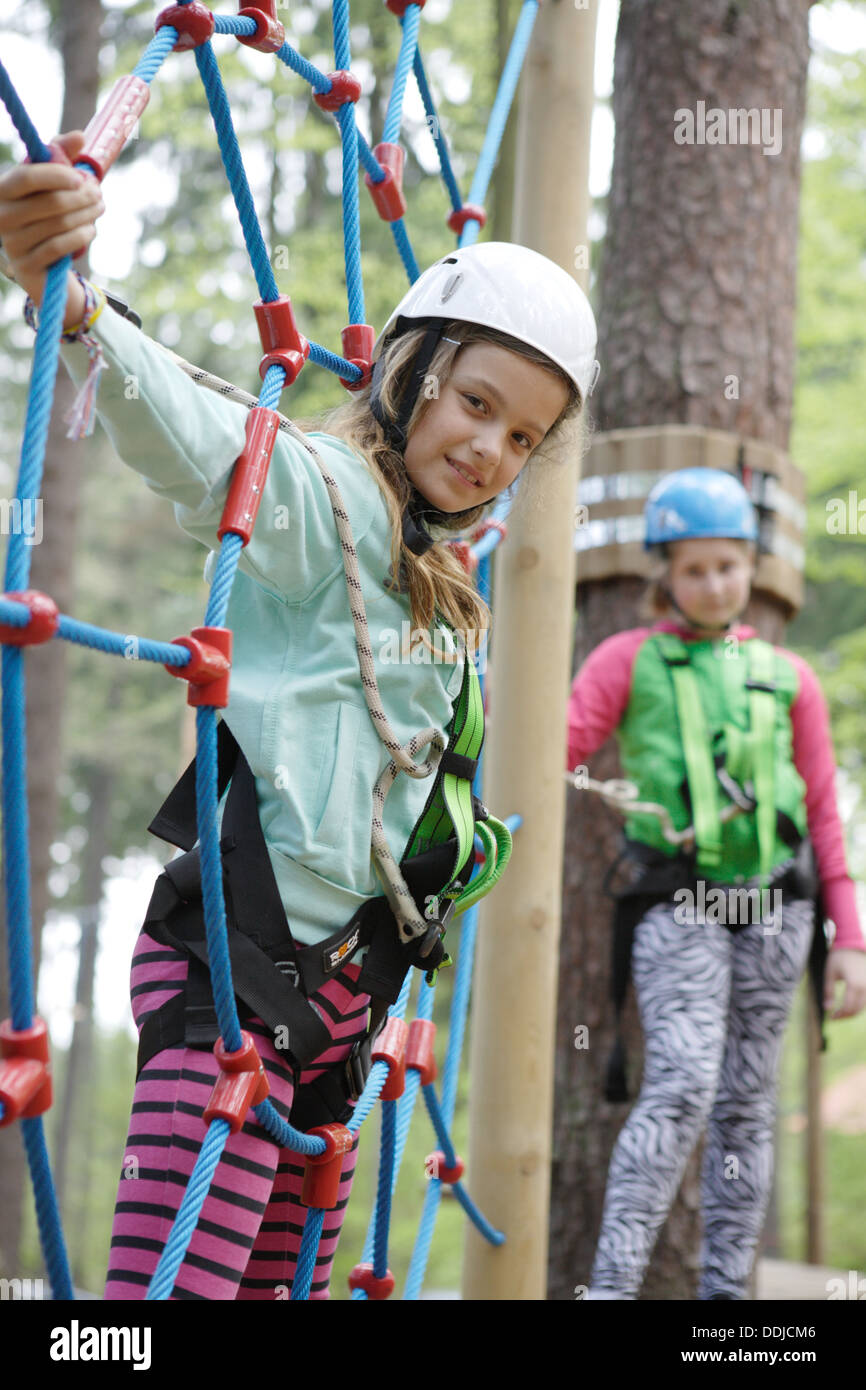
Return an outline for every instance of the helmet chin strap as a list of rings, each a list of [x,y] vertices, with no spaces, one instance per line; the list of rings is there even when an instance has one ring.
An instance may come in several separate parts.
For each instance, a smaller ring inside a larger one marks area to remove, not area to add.
[[[710,624],[697,622],[688,615],[677,602],[669,588],[665,585],[662,590],[668,602],[686,621],[692,628],[720,634],[725,632],[742,617],[743,610],[731,617],[726,624]]]

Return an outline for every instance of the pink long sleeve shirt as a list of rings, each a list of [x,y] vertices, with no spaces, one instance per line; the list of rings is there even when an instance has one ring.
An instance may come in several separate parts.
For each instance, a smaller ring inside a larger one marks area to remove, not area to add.
[[[822,886],[825,912],[836,928],[832,949],[851,948],[866,951],[866,945],[858,918],[854,884],[848,874],[843,833],[836,800],[835,781],[836,770],[826,702],[815,674],[804,659],[784,648],[776,648],[799,672],[799,688],[791,706],[793,760],[805,783],[807,820]],[[634,660],[640,647],[653,631],[671,631],[693,641],[695,636],[671,621],[660,621],[652,627],[634,628],[614,635],[602,642],[587,658],[573,682],[568,712],[568,769],[584,764],[617,728],[625,714],[629,701]],[[732,631],[741,641],[758,636],[754,628],[741,624]]]

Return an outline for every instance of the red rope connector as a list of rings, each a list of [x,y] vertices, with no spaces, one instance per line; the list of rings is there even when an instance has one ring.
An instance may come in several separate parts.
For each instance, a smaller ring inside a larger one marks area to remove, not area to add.
[[[209,706],[224,708],[228,705],[232,646],[232,629],[217,627],[198,627],[193,629],[190,635],[173,639],[173,644],[184,646],[192,653],[190,662],[185,667],[165,666],[171,675],[190,682],[187,701],[190,706]]]
[[[354,1266],[348,1277],[348,1283],[350,1290],[359,1289],[366,1293],[369,1300],[382,1300],[388,1298],[394,1290],[395,1280],[392,1272],[388,1268],[385,1276],[381,1277],[374,1276],[372,1263],[364,1263]]]
[[[417,3],[419,10],[423,8],[427,0],[385,0],[386,6],[392,13],[401,18],[404,16],[407,9],[411,3]]]
[[[239,16],[254,19],[257,26],[256,32],[250,36],[238,36],[239,42],[266,53],[276,53],[285,43],[285,28],[276,15],[276,0],[259,0],[257,7],[239,7]]]
[[[401,146],[383,141],[374,147],[373,154],[385,171],[384,178],[379,182],[375,182],[369,173],[365,174],[365,183],[370,190],[373,201],[380,216],[384,220],[390,222],[396,221],[405,214],[407,205],[402,190],[403,167],[405,155]]]
[[[265,1099],[269,1093],[269,1083],[252,1036],[241,1029],[242,1045],[238,1052],[230,1053],[225,1050],[222,1038],[218,1039],[213,1049],[221,1070],[203,1113],[204,1122],[208,1124],[217,1117],[229,1122],[232,1134],[237,1133],[243,1126],[248,1110]]]
[[[436,1027],[434,1021],[417,1018],[410,1023],[408,1042],[406,1052],[406,1067],[417,1069],[420,1073],[422,1085],[430,1084],[435,1080],[437,1073],[434,1051]]]
[[[76,162],[86,162],[100,183],[132,134],[139,118],[149,102],[150,88],[145,81],[130,74],[118,79],[102,106],[93,117],[84,131],[85,143],[83,150],[76,158]]]
[[[361,369],[363,375],[355,381],[339,378],[342,384],[350,391],[358,391],[368,384],[372,375],[372,357],[376,335],[375,330],[371,325],[361,324],[349,324],[341,333],[343,356],[350,362]]]
[[[354,1136],[344,1125],[334,1122],[308,1130],[308,1135],[320,1137],[325,1140],[326,1148],[322,1155],[305,1155],[305,1169],[302,1187],[301,1202],[306,1206],[331,1210],[337,1205],[344,1156],[353,1148]]]
[[[228,494],[217,535],[220,540],[229,533],[241,536],[244,545],[248,544],[253,531],[278,433],[279,417],[276,412],[257,405],[250,410],[246,423],[246,439],[244,449],[236,461]]]
[[[293,385],[310,353],[310,344],[298,331],[290,298],[283,294],[273,301],[258,301],[253,305],[264,353],[259,365],[260,377],[264,378],[269,367],[275,364],[284,368],[286,375],[285,386]]]
[[[154,31],[158,32],[160,28],[169,25],[178,31],[178,39],[172,51],[190,50],[201,45],[210,39],[214,31],[215,21],[213,13],[199,0],[192,0],[188,5],[174,4],[167,7],[160,12],[154,24]]]
[[[389,1066],[389,1072],[384,1086],[380,1094],[381,1100],[397,1100],[403,1095],[405,1087],[406,1047],[409,1029],[404,1020],[395,1017],[388,1019],[373,1046],[371,1053],[371,1061],[385,1060]]]
[[[455,554],[468,574],[471,574],[477,566],[477,559],[473,556],[470,543],[463,541],[455,541],[453,542],[448,542],[449,546]]]
[[[446,1166],[444,1153],[440,1151],[435,1151],[425,1159],[425,1168],[430,1176],[442,1182],[452,1184],[460,1181],[464,1172],[464,1163],[460,1157],[455,1155],[456,1162],[453,1166]]]
[[[32,1026],[26,1029],[15,1030],[8,1018],[0,1023],[0,1097],[5,1109],[0,1127],[7,1125],[19,1118],[33,1118],[43,1113],[51,1106],[53,1097],[47,1024],[41,1017],[34,1016]]]
[[[28,590],[2,594],[4,599],[22,604],[30,610],[30,621],[24,626],[16,626],[6,623],[0,623],[0,643],[17,646],[32,645],[44,642],[54,637],[59,627],[59,611],[54,600],[40,591]]]
[[[331,89],[326,92],[313,92],[313,99],[320,108],[326,111],[333,112],[345,103],[356,103],[360,98],[362,89],[361,82],[354,74],[347,70],[340,70],[327,74],[331,82]]]
[[[459,208],[453,210],[447,218],[447,226],[459,236],[468,221],[476,221],[482,229],[486,224],[487,218],[485,210],[478,205],[464,204]]]

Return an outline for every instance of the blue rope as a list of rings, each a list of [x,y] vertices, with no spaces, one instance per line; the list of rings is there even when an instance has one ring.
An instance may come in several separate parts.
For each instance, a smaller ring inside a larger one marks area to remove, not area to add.
[[[453,208],[457,209],[461,206],[462,200],[458,184],[451,163],[448,147],[441,129],[441,124],[433,100],[427,79],[420,51],[416,49],[413,67],[418,87],[428,119],[427,123],[439,157],[441,171]]]
[[[4,103],[13,122],[27,149],[28,154],[32,162],[47,162],[51,156],[51,151],[42,141],[19,96],[4,65],[0,61],[0,98]]]
[[[402,218],[390,224],[396,246],[408,275],[412,283],[420,277],[420,270],[409,240],[404,220]]]
[[[308,1301],[314,1273],[318,1250],[321,1239],[325,1212],[320,1208],[309,1208],[307,1214],[290,1297],[290,1301]]]
[[[217,823],[217,758],[216,713],[214,707],[199,707],[197,711],[197,733],[196,782],[197,816],[200,848],[202,896],[207,940],[208,960],[217,1017],[224,1046],[230,1053],[240,1050],[242,1043],[241,1032],[232,982],[224,899],[222,889],[222,870]]]
[[[21,627],[27,626],[30,619],[30,612],[25,604],[0,597],[0,622],[6,625]]]
[[[342,218],[344,241],[344,258],[350,323],[364,323],[365,317],[363,276],[361,265],[361,246],[358,169],[358,136],[354,103],[346,103],[335,112],[341,133],[342,155]],[[332,13],[336,70],[349,71],[351,62],[349,0],[333,0]],[[348,379],[347,373],[340,374]]]
[[[127,659],[149,661],[172,666],[180,669],[188,664],[191,657],[189,649],[170,643],[162,643],[130,634],[121,634],[97,627],[62,614],[58,626],[58,637],[111,654],[121,655]]]
[[[475,1204],[461,1183],[452,1184],[452,1189],[456,1198],[479,1232],[490,1244],[497,1246],[504,1244],[506,1240],[506,1234],[492,1225]]]
[[[305,80],[319,93],[326,93],[331,90],[331,82],[327,75],[322,72],[287,43],[286,42],[276,55],[282,62]]]
[[[256,213],[232,120],[230,109],[211,42],[207,41],[195,49],[196,62],[202,79],[211,112],[224,165],[241,223],[244,237],[261,300],[270,303],[280,296]]]
[[[418,38],[421,10],[417,4],[411,4],[407,8],[401,22],[402,38],[384,125],[383,142],[398,143],[402,121],[402,107],[409,73],[412,68]]]
[[[348,102],[336,112],[342,137],[343,181],[342,203],[344,238],[344,258],[350,323],[364,323],[365,313],[361,255],[358,165],[358,144],[354,105]]]
[[[174,45],[178,38],[178,31],[171,26],[166,26],[161,28],[150,42],[133,71],[132,75],[146,82],[151,83],[169,53],[173,51]]]
[[[59,360],[59,347],[67,297],[67,273],[72,259],[67,256],[50,267],[47,276],[36,339],[21,453],[20,468],[15,496],[20,506],[26,500],[32,503],[40,493],[53,398]],[[4,584],[6,592],[16,592],[28,588],[32,549],[22,531],[9,537]]]
[[[529,44],[539,8],[539,0],[524,0],[502,74],[467,202],[478,205],[483,205],[494,168],[516,88]],[[460,247],[476,243],[480,230],[477,221],[468,221],[459,239]]]
[[[145,1296],[147,1301],[168,1300],[179,1271],[185,1257],[202,1209],[231,1130],[227,1120],[218,1118],[211,1121],[171,1230]]]
[[[75,1296],[62,1231],[58,1206],[48,1156],[42,1116],[21,1120],[22,1135],[33,1185],[40,1241],[52,1289],[53,1298],[57,1300],[72,1301]]]
[[[373,1272],[376,1278],[384,1278],[387,1272],[388,1239],[389,1235],[392,1195],[395,1177],[397,1100],[382,1102],[381,1135],[381,1147],[375,1217],[375,1230]]]
[[[256,33],[257,27],[255,20],[245,17],[215,16],[214,33],[250,37]]]

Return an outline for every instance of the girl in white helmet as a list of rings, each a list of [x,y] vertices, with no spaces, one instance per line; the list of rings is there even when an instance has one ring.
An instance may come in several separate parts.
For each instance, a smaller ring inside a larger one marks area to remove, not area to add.
[[[380,815],[393,860],[410,861],[437,777],[419,761],[427,744],[457,744],[456,710],[469,678],[460,633],[482,633],[490,616],[444,538],[473,523],[582,407],[594,375],[595,326],[589,304],[569,274],[527,248],[492,243],[456,251],[425,271],[402,301],[377,344],[374,378],[306,439],[280,429],[253,536],[241,555],[226,621],[235,636],[230,698],[223,722],[235,771],[221,809],[230,919],[268,958],[258,997],[288,989],[301,1024],[321,1040],[318,1052],[300,1048],[290,1019],[281,1045],[271,1016],[244,1003],[244,975],[232,972],[243,1024],[256,1040],[277,1110],[299,1128],[350,1115],[353,1090],[342,1074],[366,1034],[384,899],[371,860],[374,785],[391,763],[369,704],[370,683],[378,685],[385,716],[404,750],[416,734],[414,775],[398,777]],[[153,824],[157,834],[188,817],[175,842],[187,851],[160,877],[132,963],[133,1008],[142,1041],[127,1152],[136,1156],[136,1176],[120,1179],[106,1295],[113,1300],[144,1297],[206,1129],[201,1116],[216,1072],[214,1021],[206,969],[194,948],[200,923],[188,798],[181,782]],[[101,364],[96,410],[120,457],[173,505],[179,526],[213,551],[232,468],[244,445],[247,408],[195,385],[166,352],[105,303],[105,296],[70,273],[62,358],[76,383]],[[174,1287],[173,1298],[274,1300],[291,1289],[305,1209],[299,1202],[302,1160],[279,1147],[251,1117],[229,1140]],[[38,306],[48,265],[90,243],[103,206],[98,184],[67,165],[23,165],[0,177],[0,236],[17,279]],[[319,464],[337,484],[352,533],[358,571],[348,590],[368,607],[368,670],[361,672],[335,511]],[[327,1213],[311,1296],[324,1299],[356,1158],[346,1154],[337,1207]],[[412,958],[386,908],[389,951],[425,968],[441,957],[441,929],[433,913],[433,954]],[[448,661],[420,661],[400,640],[408,625],[447,652]],[[73,162],[84,141],[76,131],[59,139]],[[469,779],[471,759],[462,756],[453,777]],[[376,915],[378,937],[358,931]]]

